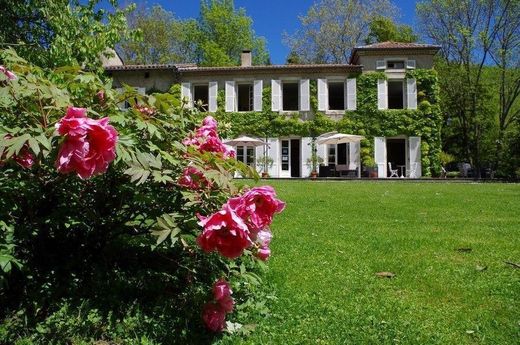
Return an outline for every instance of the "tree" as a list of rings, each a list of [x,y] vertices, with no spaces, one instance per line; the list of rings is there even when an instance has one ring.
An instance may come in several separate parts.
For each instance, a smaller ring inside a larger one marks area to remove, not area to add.
[[[139,30],[140,34],[136,39],[125,40],[117,48],[125,63],[158,64],[162,63],[183,62],[190,62],[196,60],[196,52],[197,46],[195,41],[198,34],[198,29],[197,22],[193,19],[189,19],[184,21],[175,17],[173,13],[165,10],[160,6],[156,5],[151,10],[141,7],[137,10],[128,14],[127,19],[130,27],[134,29]]]
[[[370,31],[367,38],[365,42],[366,44],[370,44],[379,42],[392,41],[410,43],[418,41],[418,37],[410,26],[402,24],[403,25],[396,24],[391,18],[385,17],[379,17],[374,19],[373,19],[369,26]]]
[[[253,54],[253,64],[269,64],[269,58],[264,38],[256,36],[252,28],[252,20],[246,13],[244,9],[235,9],[233,0],[208,0],[201,2],[199,19],[181,20],[159,6],[154,6],[151,10],[143,8],[128,16],[128,20],[131,28],[140,30],[142,36],[124,42],[118,47],[125,61],[136,63],[159,63],[194,62],[204,66],[223,66],[238,65],[240,61],[240,55],[243,49],[251,49]]]
[[[300,17],[301,29],[291,36],[286,34],[284,40],[289,47],[300,56],[304,62],[315,63],[347,63],[349,59],[351,50],[356,46],[363,44],[369,33],[371,22],[376,18],[380,17],[380,13],[384,13],[391,17],[395,14],[396,9],[389,0],[370,0],[361,2],[356,0],[320,0],[311,7],[305,16]]]
[[[456,127],[454,134],[461,138],[461,151],[459,157],[469,161],[476,167],[479,176],[485,151],[492,151],[487,147],[482,146],[490,143],[491,128],[497,112],[490,108],[490,99],[493,94],[487,73],[493,60],[499,61],[500,69],[505,72],[509,68],[515,57],[514,52],[518,52],[518,43],[512,43],[518,40],[518,0],[488,0],[482,1],[428,0],[417,4],[417,12],[422,30],[425,36],[441,46],[441,57],[445,64],[440,70],[442,79],[455,81],[453,85],[447,84],[441,89],[445,112],[453,121],[449,124]],[[509,103],[513,104],[517,98],[513,81],[513,88],[500,87],[499,91],[503,109],[510,113],[514,107],[508,108]],[[507,85],[505,73],[502,84]],[[512,70],[518,70],[518,59],[516,65]],[[457,82],[452,76],[457,76]],[[512,122],[508,120],[504,124]]]
[[[240,61],[240,55],[243,49],[251,49],[253,57],[253,64],[267,64],[269,60],[269,55],[266,49],[266,43],[264,37],[257,37],[252,28],[252,19],[248,16],[243,8],[235,9],[233,0],[206,0],[201,2],[201,12],[199,22],[199,61],[202,65],[213,66],[238,65]]]
[[[133,10],[133,6],[120,10],[116,0],[109,1],[113,10],[96,9],[100,0],[91,0],[87,3],[77,0],[72,1],[64,0],[47,1],[39,0],[0,0],[0,42],[3,47],[9,46],[16,47],[20,55],[32,62],[45,66],[78,65],[89,68],[95,68],[100,66],[100,56],[123,38],[132,36],[132,32],[127,29],[125,15]]]

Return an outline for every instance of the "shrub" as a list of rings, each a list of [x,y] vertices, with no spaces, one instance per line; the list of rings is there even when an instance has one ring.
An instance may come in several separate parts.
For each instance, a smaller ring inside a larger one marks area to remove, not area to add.
[[[259,290],[260,279],[258,273],[269,244],[259,232],[267,229],[274,214],[284,208],[270,189],[249,189],[236,186],[232,179],[235,172],[257,179],[256,172],[234,159],[220,142],[216,121],[206,118],[202,127],[195,128],[201,117],[197,111],[187,111],[177,107],[175,96],[169,93],[143,96],[128,87],[121,93],[112,90],[110,81],[72,67],[45,70],[28,64],[12,50],[1,51],[2,62],[15,78],[0,73],[0,161],[0,282],[2,286],[0,293],[0,343],[89,343],[96,340],[105,340],[117,343],[179,343],[194,342],[214,336],[204,328],[202,316],[204,306],[211,302],[213,285],[222,278],[229,283],[234,296],[219,304],[229,314],[229,304],[255,305],[249,301]],[[212,250],[227,254],[218,246],[229,242],[230,229],[210,221],[227,209],[238,224],[244,239],[232,261]],[[259,201],[271,208],[251,214],[247,205]],[[214,236],[227,234],[217,246],[211,240]],[[126,102],[131,106],[124,112],[117,106]],[[201,245],[204,238],[211,244]]]

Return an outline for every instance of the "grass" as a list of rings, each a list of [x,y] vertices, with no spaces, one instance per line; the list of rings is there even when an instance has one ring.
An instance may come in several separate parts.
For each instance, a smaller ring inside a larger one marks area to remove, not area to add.
[[[256,320],[256,329],[249,337],[223,339],[222,343],[250,344],[520,344],[520,270],[508,265],[504,261],[520,262],[520,185],[503,184],[378,183],[360,182],[272,181],[280,197],[287,202],[287,209],[273,223],[274,239],[272,245],[273,255],[264,281],[274,289],[277,299],[269,303],[270,313],[268,317]],[[396,274],[395,278],[378,278],[375,272],[388,271]],[[469,247],[471,251],[458,251]]]

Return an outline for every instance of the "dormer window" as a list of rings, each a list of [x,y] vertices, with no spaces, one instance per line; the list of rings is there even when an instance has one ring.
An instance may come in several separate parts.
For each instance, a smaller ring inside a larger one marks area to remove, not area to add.
[[[405,62],[401,60],[397,61],[387,61],[387,65],[386,68],[389,69],[404,69],[405,67]]]

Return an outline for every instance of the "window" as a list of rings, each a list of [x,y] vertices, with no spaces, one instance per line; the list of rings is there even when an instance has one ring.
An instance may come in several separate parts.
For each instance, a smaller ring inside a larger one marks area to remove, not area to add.
[[[236,157],[237,160],[246,164],[253,167],[255,166],[255,154],[256,152],[255,147],[249,146],[237,146]]]
[[[328,148],[328,159],[327,161],[329,165],[334,164],[336,164],[336,145],[329,145]]]
[[[283,105],[282,109],[285,111],[299,111],[299,84],[296,82],[284,82],[282,85],[282,97]]]
[[[328,82],[328,92],[329,110],[345,110],[345,86],[344,82]]]
[[[194,95],[193,100],[194,98],[194,105],[201,111],[207,111],[207,107],[209,102],[209,90],[208,85],[195,85],[194,88],[194,92],[193,90]]]
[[[334,164],[341,165],[345,165],[349,163],[349,144],[345,143],[341,143],[343,144],[332,145],[328,145],[328,163],[329,165]]]
[[[238,111],[252,111],[253,109],[254,96],[253,89],[253,84],[239,84],[238,87]]]
[[[387,69],[403,69],[405,68],[405,64],[404,61],[387,61]]]
[[[289,141],[287,140],[282,140],[282,146],[281,144],[282,153],[281,151],[282,170],[285,171],[289,171]]]
[[[388,80],[388,109],[404,109],[404,81],[392,81]]]

